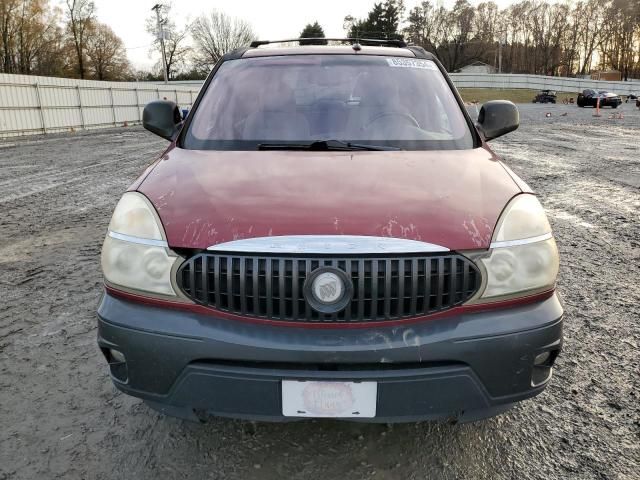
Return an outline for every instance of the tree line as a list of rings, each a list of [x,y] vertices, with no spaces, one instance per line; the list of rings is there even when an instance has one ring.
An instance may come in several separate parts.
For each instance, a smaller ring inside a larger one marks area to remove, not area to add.
[[[431,1],[423,1],[406,13],[403,0],[388,0],[375,4],[365,19],[355,19],[351,16],[345,17],[345,28],[351,37],[368,38],[403,38],[435,54],[448,71],[455,71],[476,60],[498,67],[504,72],[568,76],[585,75],[594,70],[619,70],[625,79],[640,76],[640,0],[582,0],[560,3],[549,3],[542,0],[521,0],[502,10],[492,1],[483,2],[474,7],[466,0],[457,0],[451,9]]]
[[[109,26],[97,20],[95,3],[90,0],[65,0],[64,4],[54,6],[50,0],[0,0],[0,73],[6,73],[103,80],[162,79],[162,65],[160,61],[153,72],[137,71],[129,64],[124,43]],[[162,8],[162,25],[168,76],[171,80],[203,78],[224,53],[249,43],[256,37],[248,22],[232,18],[219,11],[204,13],[183,28],[178,28],[170,17],[171,4],[164,4]],[[146,21],[145,26],[154,40],[149,46],[149,53],[158,53],[160,41],[157,19],[153,13]]]
[[[581,0],[570,3],[549,3],[539,0],[525,0],[517,2],[502,10],[492,1],[480,3],[475,8],[466,0],[457,0],[451,10],[425,0],[408,12],[404,26],[400,29],[408,40],[436,54],[449,71],[454,71],[475,60],[497,66],[501,56],[503,72],[569,76],[588,74],[591,70],[619,70],[625,79],[640,76],[640,0]],[[385,4],[397,4],[402,2],[389,1]]]
[[[225,53],[244,46],[248,46],[257,36],[249,23],[241,19],[235,18],[215,9],[207,13],[203,13],[180,29],[172,19],[172,6],[169,2],[161,5],[160,13],[165,46],[167,75],[169,79],[204,79],[215,64]],[[155,38],[153,49],[157,51],[160,49],[160,34],[157,19],[155,14],[146,20],[146,31]],[[160,79],[162,70],[161,60],[154,69],[161,74],[146,73],[147,79]]]
[[[359,38],[402,38],[435,54],[449,71],[455,71],[477,60],[500,68],[504,72],[569,76],[584,75],[594,70],[618,69],[625,78],[640,77],[640,0],[572,0],[561,3],[549,3],[542,0],[521,0],[501,10],[492,0],[472,6],[468,0],[457,0],[451,8],[426,0],[407,10],[403,0],[384,0],[373,4],[365,18],[344,17],[345,36]],[[0,72],[111,80],[162,78],[162,63],[158,62],[153,72],[136,72],[128,62],[124,44],[111,28],[97,20],[95,4],[90,0],[65,0],[63,4],[52,6],[51,0],[0,0]],[[149,52],[157,53],[162,39],[164,43],[168,79],[202,79],[222,55],[236,48],[247,45],[258,36],[245,20],[233,18],[217,10],[202,14],[180,29],[172,19],[170,3],[161,8],[162,36],[155,13],[150,15],[144,27],[154,40]],[[320,39],[300,43],[312,44],[326,43],[323,27],[316,22],[304,27],[299,37]]]
[[[130,77],[130,71],[123,43],[108,25],[96,21],[94,4],[88,0],[66,0],[62,6],[52,7],[49,0],[0,0],[0,72],[33,75],[44,75],[66,77],[88,78],[102,80],[120,80]]]

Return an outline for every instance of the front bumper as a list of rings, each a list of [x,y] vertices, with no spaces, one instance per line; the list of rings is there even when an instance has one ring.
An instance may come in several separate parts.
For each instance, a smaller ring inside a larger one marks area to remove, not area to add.
[[[540,302],[509,309],[471,313],[418,323],[375,328],[343,329],[311,329],[254,324],[216,318],[212,316],[148,306],[124,300],[105,293],[98,309],[99,324],[98,343],[110,363],[112,378],[116,387],[126,393],[143,399],[152,406],[169,414],[196,419],[208,414],[260,420],[293,420],[282,415],[281,383],[283,379],[350,381],[378,381],[377,415],[372,421],[383,422],[446,418],[467,421],[495,414],[522,400],[539,394],[547,384],[532,386],[533,358],[546,351],[552,351],[554,359],[562,344],[562,307],[556,295]],[[122,353],[126,361],[120,362],[110,356],[109,348]]]

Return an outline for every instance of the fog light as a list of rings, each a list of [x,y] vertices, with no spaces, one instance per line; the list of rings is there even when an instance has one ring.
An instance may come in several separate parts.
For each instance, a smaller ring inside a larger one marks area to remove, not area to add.
[[[113,349],[109,349],[109,358],[110,356],[109,362],[110,364],[119,363],[125,363],[126,359],[123,353],[117,350]]]
[[[547,351],[537,355],[534,360],[534,365],[537,366],[541,366],[545,364],[549,359],[551,355],[551,351]]]
[[[559,353],[559,350],[549,350],[544,352],[537,354],[534,359],[531,378],[531,383],[532,387],[540,386],[549,381],[552,375],[553,367],[554,362]]]

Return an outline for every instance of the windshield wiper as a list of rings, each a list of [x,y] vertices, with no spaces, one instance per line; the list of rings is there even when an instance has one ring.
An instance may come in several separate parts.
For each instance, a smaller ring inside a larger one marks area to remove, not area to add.
[[[401,149],[397,147],[376,145],[358,144],[336,140],[321,140],[307,143],[262,143],[258,145],[258,150],[297,150],[320,151],[356,151],[360,150],[367,151],[396,151]]]

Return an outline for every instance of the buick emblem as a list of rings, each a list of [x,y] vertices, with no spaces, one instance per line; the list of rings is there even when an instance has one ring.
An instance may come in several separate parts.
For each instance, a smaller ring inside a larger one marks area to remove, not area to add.
[[[330,304],[334,303],[341,298],[344,288],[342,279],[332,272],[324,272],[314,278],[312,285],[312,292],[315,298],[320,302],[326,304]]]
[[[351,282],[347,275],[341,270],[330,267],[322,267],[312,272],[305,282],[304,291],[306,300],[312,308],[322,313],[334,313],[343,309],[349,302],[351,298],[353,289]]]

